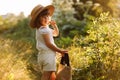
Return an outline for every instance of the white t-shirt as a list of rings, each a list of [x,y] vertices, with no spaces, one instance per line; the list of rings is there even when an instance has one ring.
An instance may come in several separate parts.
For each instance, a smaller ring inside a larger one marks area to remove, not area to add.
[[[54,45],[55,45],[53,37],[53,31],[50,27],[49,29],[49,26],[45,27],[41,27],[38,29],[36,29],[36,47],[38,50],[39,51],[43,50],[47,51],[45,50],[49,51],[47,50],[53,51],[51,49],[47,47],[44,40],[42,35],[44,34],[48,34],[50,38],[50,42]]]

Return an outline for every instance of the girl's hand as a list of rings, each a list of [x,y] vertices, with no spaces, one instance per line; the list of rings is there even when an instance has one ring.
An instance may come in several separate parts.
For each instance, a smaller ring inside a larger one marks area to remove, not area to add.
[[[63,57],[65,53],[66,54],[69,52],[67,50],[63,50],[60,52]]]
[[[56,24],[57,23],[53,20],[52,21],[51,19],[50,24],[53,28]]]

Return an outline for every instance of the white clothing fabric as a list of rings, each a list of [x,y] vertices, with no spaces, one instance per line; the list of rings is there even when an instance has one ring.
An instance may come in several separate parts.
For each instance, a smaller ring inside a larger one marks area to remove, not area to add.
[[[49,34],[50,40],[51,43],[55,45],[53,37],[53,33],[52,28],[51,30],[48,26],[46,27],[40,27],[40,28],[36,30],[36,38],[37,42],[36,47],[38,50],[38,51],[45,50],[52,50],[48,48],[45,43],[43,38],[42,34]]]
[[[48,27],[40,27],[40,28],[36,30],[36,47],[38,50],[39,51],[38,56],[38,63],[40,67],[41,71],[56,71],[56,56],[55,51],[54,51],[47,47],[44,40],[42,35],[44,34],[48,34],[50,38],[50,42],[54,45],[56,46],[54,42],[53,35],[53,30],[47,26]]]
[[[56,71],[56,57],[54,56],[56,56],[53,51],[42,51],[38,53],[38,64],[41,71],[41,72],[46,71]]]

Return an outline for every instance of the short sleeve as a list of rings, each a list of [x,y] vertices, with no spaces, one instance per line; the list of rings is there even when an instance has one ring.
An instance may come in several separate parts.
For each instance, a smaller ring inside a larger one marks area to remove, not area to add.
[[[43,28],[39,30],[40,34],[49,34],[49,30],[47,28]]]

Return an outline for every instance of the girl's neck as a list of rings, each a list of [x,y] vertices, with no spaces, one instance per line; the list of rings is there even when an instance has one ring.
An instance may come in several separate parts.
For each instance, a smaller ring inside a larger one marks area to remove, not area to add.
[[[44,27],[44,28],[49,26],[47,25],[43,25],[40,27]]]

